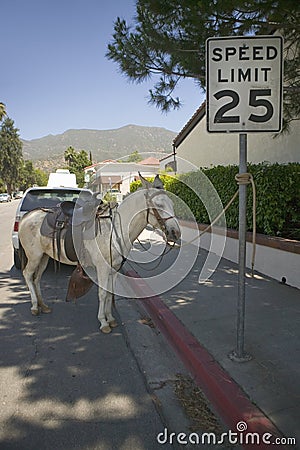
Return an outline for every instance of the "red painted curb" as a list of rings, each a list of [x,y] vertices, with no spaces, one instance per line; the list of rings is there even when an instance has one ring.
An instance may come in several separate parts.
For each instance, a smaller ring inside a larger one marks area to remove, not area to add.
[[[240,387],[209,353],[185,327],[164,303],[160,297],[156,295],[142,278],[135,271],[127,271],[127,276],[132,288],[143,298],[142,304],[156,325],[168,340],[209,400],[214,406],[221,418],[231,431],[237,433],[236,423],[243,421],[247,423],[247,433],[255,433],[260,435],[259,444],[244,444],[243,447],[249,449],[270,449],[270,443],[263,443],[262,436],[268,433],[273,436],[265,438],[274,441],[275,438],[282,438],[283,436],[270,420],[259,408],[254,405]],[[276,444],[276,448],[286,448],[280,444]]]

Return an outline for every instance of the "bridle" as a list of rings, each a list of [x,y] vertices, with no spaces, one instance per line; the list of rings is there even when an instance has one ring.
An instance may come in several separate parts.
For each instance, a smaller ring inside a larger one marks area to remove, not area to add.
[[[165,191],[156,187],[156,191],[150,194],[147,190],[145,194],[147,211],[146,216],[147,225],[149,222],[149,217],[151,213],[154,216],[158,223],[160,228],[165,234],[167,237],[166,230],[167,232],[166,223],[167,221],[175,217],[173,214],[165,218],[161,217],[156,206],[153,201],[153,198],[163,193],[167,195]],[[125,242],[124,237],[122,233],[122,225],[120,228],[121,232],[121,236],[119,236],[117,231],[115,221],[117,217],[121,225],[121,216],[117,210],[114,216],[110,215],[112,225],[110,237],[110,256],[111,268],[112,266],[112,243],[113,235],[115,235],[116,241],[119,249],[116,248],[117,251],[122,258],[121,268],[127,259],[124,255],[122,249]],[[167,249],[167,246],[160,257],[157,266],[160,264],[162,258],[173,248],[175,244]],[[141,241],[137,238],[138,241],[143,248],[148,251],[144,246]],[[153,268],[150,269],[153,270]]]
[[[153,198],[159,195],[163,194],[167,195],[165,191],[161,189],[157,188],[157,191],[150,194],[146,191],[145,197],[146,199],[147,211],[146,220],[148,224],[149,222],[149,217],[151,213],[154,216],[157,221],[159,225],[161,230],[166,234],[167,229],[166,224],[167,221],[175,217],[174,215],[171,215],[165,218],[164,218],[160,215],[156,206],[153,201]]]

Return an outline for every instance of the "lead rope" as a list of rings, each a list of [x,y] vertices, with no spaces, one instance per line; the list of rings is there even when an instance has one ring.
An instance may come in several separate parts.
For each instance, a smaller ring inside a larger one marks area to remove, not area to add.
[[[251,182],[253,195],[252,208],[253,229],[252,233],[252,249],[251,268],[251,272],[252,278],[254,275],[254,269],[256,250],[256,188],[252,174],[250,173],[244,172],[246,173],[240,173],[235,176],[235,180],[236,180],[238,185],[249,185]]]
[[[165,257],[175,246],[175,242],[173,245],[166,243],[165,247],[161,255],[159,255],[153,253],[148,249],[147,249],[141,241],[140,242],[139,238],[136,239],[142,248],[149,254],[157,257],[158,256],[158,263],[156,263],[156,265],[148,269],[147,270],[144,266],[143,269],[141,269],[145,271],[148,272],[155,270],[160,264],[164,256]],[[135,270],[128,260],[127,262],[130,266],[132,268]],[[167,245],[169,245],[169,248],[167,248]]]
[[[251,272],[252,278],[254,275],[254,269],[256,250],[256,189],[254,181],[252,174],[246,172],[244,173],[240,173],[235,176],[235,179],[238,185],[247,185],[251,183],[252,187],[253,194],[252,211],[253,221],[252,244]],[[239,193],[239,190],[237,190],[231,199],[219,215],[202,231],[194,238],[192,240],[185,243],[181,245],[182,247],[190,244],[199,238],[211,229],[214,224],[223,216],[234,201],[237,197]]]

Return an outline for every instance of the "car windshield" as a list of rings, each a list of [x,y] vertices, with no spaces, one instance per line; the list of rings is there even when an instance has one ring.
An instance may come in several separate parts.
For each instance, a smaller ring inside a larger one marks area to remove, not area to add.
[[[48,190],[33,190],[28,192],[22,203],[21,207],[21,211],[30,211],[33,209],[40,207],[51,207],[55,206],[61,202],[66,200],[71,201],[73,200],[76,201],[82,191],[70,190],[60,190],[50,189]]]

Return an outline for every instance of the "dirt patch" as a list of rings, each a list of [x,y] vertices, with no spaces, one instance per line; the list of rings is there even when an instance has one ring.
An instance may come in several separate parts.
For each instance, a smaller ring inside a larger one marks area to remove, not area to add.
[[[199,387],[195,383],[192,378],[187,377],[180,374],[176,374],[176,379],[174,382],[174,390],[176,395],[183,407],[187,416],[191,422],[190,429],[192,431],[198,431],[213,432],[217,434],[221,434],[223,430],[219,420],[210,408],[209,403],[207,399]]]

